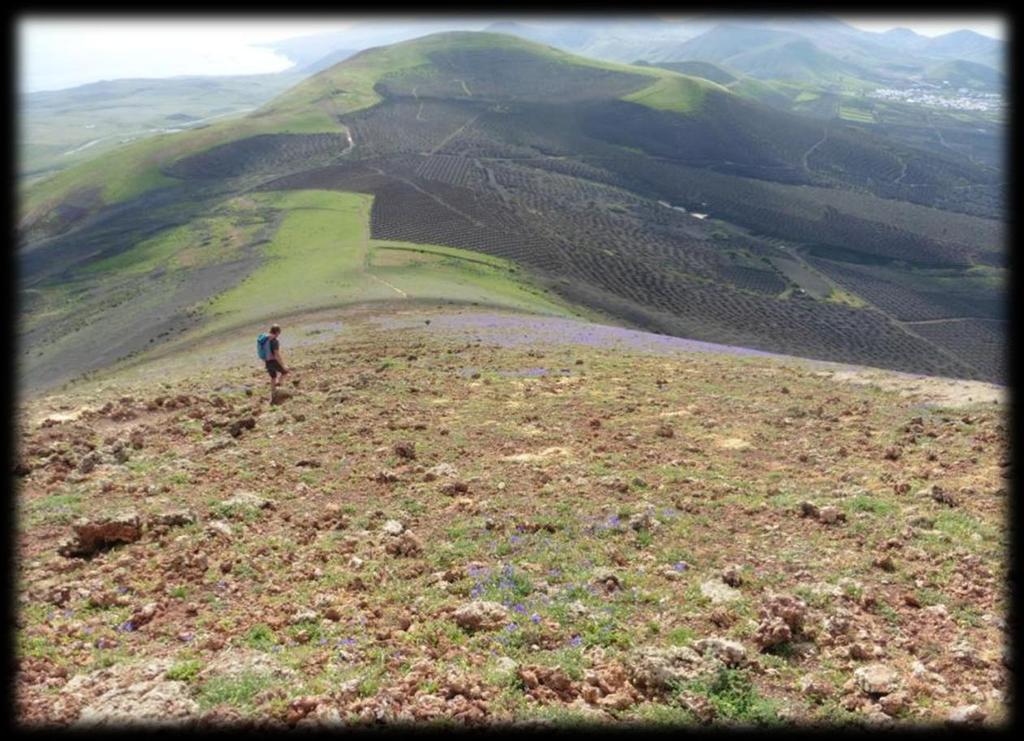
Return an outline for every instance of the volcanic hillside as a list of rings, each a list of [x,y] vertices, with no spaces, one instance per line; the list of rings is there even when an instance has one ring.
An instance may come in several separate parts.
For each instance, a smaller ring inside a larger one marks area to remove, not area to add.
[[[21,225],[23,377],[47,385],[190,331],[261,317],[258,301],[245,309],[219,298],[268,264],[296,264],[310,232],[287,228],[320,208],[324,261],[383,243],[459,249],[461,271],[475,253],[499,260],[555,312],[606,317],[658,332],[797,355],[936,375],[993,380],[1004,379],[1003,208],[1000,173],[961,158],[899,145],[846,123],[809,121],[743,99],[716,84],[663,69],[595,62],[512,37],[479,33],[445,33],[363,52],[319,74],[247,117],[134,145],[49,179],[26,194]],[[329,219],[350,207],[328,194],[366,193],[370,242]],[[359,273],[360,286],[386,283],[403,296],[440,296],[438,287]],[[321,306],[355,299],[334,288],[308,298]]]
[[[438,722],[465,724],[827,724],[911,727],[946,723],[1000,725],[1009,714],[1007,420],[998,390],[976,382],[947,383],[860,371],[552,317],[395,301],[326,312],[288,322],[282,340],[294,376],[282,404],[268,405],[266,376],[251,350],[256,327],[24,405],[19,423],[16,722],[93,728],[141,723],[187,728],[244,724],[273,729]]]

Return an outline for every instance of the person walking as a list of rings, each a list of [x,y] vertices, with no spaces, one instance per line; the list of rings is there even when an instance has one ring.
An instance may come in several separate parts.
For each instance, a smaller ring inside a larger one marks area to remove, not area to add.
[[[277,389],[280,382],[291,371],[285,366],[281,352],[279,338],[281,331],[279,324],[274,324],[270,327],[269,334],[261,334],[257,339],[259,357],[265,361],[266,369],[270,377],[271,387],[270,401],[273,405],[277,398]]]

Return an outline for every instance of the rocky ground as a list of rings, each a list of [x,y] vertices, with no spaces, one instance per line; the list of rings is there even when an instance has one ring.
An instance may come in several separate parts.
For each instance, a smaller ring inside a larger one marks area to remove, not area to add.
[[[576,343],[503,343],[430,324],[430,315],[406,312],[396,325],[356,317],[326,339],[283,345],[296,376],[280,404],[270,405],[259,361],[143,380],[138,375],[24,404],[18,465],[17,720],[24,725],[224,724],[311,727],[358,723],[555,724],[1002,724],[1008,718],[1007,579],[1009,458],[1005,402],[927,397],[880,384],[848,383],[814,365],[776,358]]]

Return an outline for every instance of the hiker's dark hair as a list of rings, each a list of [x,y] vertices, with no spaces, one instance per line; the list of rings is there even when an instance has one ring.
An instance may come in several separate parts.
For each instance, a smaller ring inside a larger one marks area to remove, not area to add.
[[[271,334],[280,334],[281,330],[280,325],[276,324],[272,324],[274,325],[271,325],[270,330],[269,330]]]

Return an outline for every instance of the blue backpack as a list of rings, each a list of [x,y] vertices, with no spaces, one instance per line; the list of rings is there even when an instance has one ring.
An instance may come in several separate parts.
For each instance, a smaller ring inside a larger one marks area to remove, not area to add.
[[[266,333],[261,333],[257,339],[257,352],[259,359],[266,361],[269,359],[271,354],[270,349],[270,335]]]

